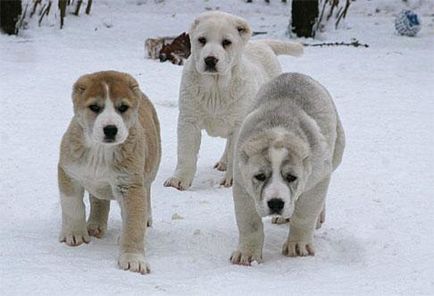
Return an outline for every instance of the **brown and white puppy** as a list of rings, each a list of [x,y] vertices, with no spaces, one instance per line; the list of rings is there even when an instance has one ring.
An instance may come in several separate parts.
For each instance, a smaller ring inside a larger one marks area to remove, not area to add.
[[[174,41],[175,37],[158,37],[154,38],[150,38],[146,39],[145,44],[145,52],[147,52],[147,54],[148,58],[153,59],[158,59],[159,57],[160,52],[164,45],[169,44]]]
[[[169,44],[164,44],[161,49],[159,55],[160,62],[164,62],[170,60],[174,64],[179,65],[183,65],[185,59],[189,58],[191,51],[191,46],[189,37],[188,33],[184,32],[178,36]]]
[[[157,172],[161,158],[160,129],[156,112],[151,102],[141,91],[136,80],[128,74],[112,71],[105,71],[81,76],[74,85],[72,95],[74,110],[74,115],[67,130],[62,139],[58,169],[58,179],[62,212],[62,227],[59,240],[70,246],[76,246],[91,241],[89,236],[102,237],[106,231],[110,204],[110,200],[116,200],[120,203],[122,218],[122,232],[120,236],[120,252],[118,263],[120,268],[144,274],[149,272],[149,267],[144,258],[144,240],[146,228],[151,222],[150,188]],[[83,201],[83,195],[85,190],[89,192],[91,210],[86,224],[85,207]]]

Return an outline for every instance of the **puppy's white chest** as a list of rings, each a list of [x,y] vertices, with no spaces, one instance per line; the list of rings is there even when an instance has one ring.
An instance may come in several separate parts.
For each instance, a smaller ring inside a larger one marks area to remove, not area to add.
[[[210,136],[216,137],[220,137],[227,138],[230,133],[232,129],[231,127],[233,126],[230,122],[225,120],[224,118],[208,117],[203,120],[203,126],[206,131]]]
[[[210,136],[221,137],[227,138],[232,131],[235,125],[236,118],[238,117],[239,109],[242,106],[236,106],[233,101],[229,96],[225,96],[224,92],[222,93],[211,93],[204,97],[202,103],[202,107],[200,111],[202,126]]]
[[[79,162],[68,165],[65,169],[69,175],[81,183],[82,186],[91,194],[101,199],[115,199],[112,190],[112,186],[115,176],[113,169],[113,161],[114,155],[113,151],[110,151],[105,148],[97,149],[99,148],[91,148]]]

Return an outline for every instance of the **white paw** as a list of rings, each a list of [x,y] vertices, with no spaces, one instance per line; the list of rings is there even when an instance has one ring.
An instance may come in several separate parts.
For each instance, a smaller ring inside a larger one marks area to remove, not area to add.
[[[89,235],[98,238],[102,238],[106,232],[107,228],[107,224],[98,223],[98,222],[89,221],[87,224],[87,230]]]
[[[167,187],[172,187],[177,189],[181,191],[188,189],[191,186],[192,180],[183,180],[182,178],[176,177],[170,177],[164,182],[164,186]]]
[[[292,257],[301,256],[311,256],[315,255],[315,251],[312,242],[298,241],[287,241],[283,246],[282,250],[282,254],[286,256]]]
[[[144,255],[140,254],[132,253],[124,253],[119,256],[118,264],[121,269],[139,273],[144,274],[150,273],[150,268],[146,261],[145,260]]]
[[[279,216],[274,216],[276,217],[272,217],[271,223],[274,224],[279,224],[277,225],[289,223],[290,222],[290,218],[286,218]]]
[[[230,258],[231,263],[234,264],[247,266],[251,266],[254,261],[258,262],[256,263],[261,263],[262,261],[262,256],[259,254],[254,254],[250,252],[247,251],[243,252],[239,250],[235,250],[232,254]]]
[[[220,161],[218,162],[214,165],[214,168],[220,171],[226,171],[227,167],[225,162]]]
[[[61,242],[65,242],[67,245],[72,246],[78,246],[84,243],[89,243],[90,241],[90,237],[86,228],[84,226],[83,229],[79,230],[70,230],[68,231],[62,230],[59,236],[59,241]]]
[[[231,187],[233,184],[233,176],[228,176],[226,173],[225,176],[220,183],[221,186],[227,187]]]

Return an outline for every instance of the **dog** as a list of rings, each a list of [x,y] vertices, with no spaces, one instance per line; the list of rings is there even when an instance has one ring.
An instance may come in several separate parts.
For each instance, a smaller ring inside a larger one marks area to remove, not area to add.
[[[201,130],[205,129],[210,136],[226,138],[226,148],[220,160],[214,167],[221,171],[226,171],[225,176],[220,185],[230,187],[232,183],[232,164],[234,140],[244,117],[259,87],[265,82],[281,74],[281,68],[277,58],[279,54],[298,56],[302,54],[304,48],[299,44],[273,40],[248,41],[252,33],[250,26],[244,19],[227,13],[216,11],[202,13],[196,18],[189,31],[191,46],[191,55],[184,65],[180,89],[178,126],[177,127],[177,165],[174,175],[164,182],[164,186],[184,190],[190,187],[196,170],[197,156],[201,140]]]
[[[178,36],[169,44],[164,44],[161,49],[159,55],[160,62],[164,62],[168,60],[172,62],[172,64],[179,65],[183,65],[185,59],[187,59],[190,55],[190,47],[191,49],[190,40],[188,34],[184,32]]]
[[[254,261],[261,262],[264,239],[262,217],[276,215],[289,220],[290,230],[288,238],[283,246],[282,253],[287,256],[301,256],[314,255],[313,234],[315,227],[319,228],[325,219],[325,200],[332,172],[338,167],[342,160],[345,144],[345,137],[341,122],[331,96],[323,86],[308,76],[296,73],[285,73],[264,85],[258,93],[254,106],[243,122],[235,150],[233,195],[236,218],[239,231],[239,246],[230,259],[233,264],[249,265]]]
[[[74,83],[72,95],[74,115],[67,130],[62,138],[58,168],[58,181],[62,214],[62,225],[59,240],[70,246],[77,246],[90,241],[90,236],[101,238],[106,231],[110,204],[110,200],[117,200],[121,207],[122,219],[122,231],[120,237],[120,252],[118,263],[120,268],[144,274],[150,271],[144,256],[145,230],[152,224],[151,205],[151,185],[157,173],[161,156],[160,129],[157,114],[150,100],[142,93],[136,80],[128,74],[112,71],[105,71],[82,76]],[[90,205],[90,214],[86,225],[83,199],[84,189],[89,193]]]
[[[151,38],[146,39],[145,44],[145,52],[147,52],[147,54],[148,58],[153,59],[159,59],[159,55],[161,50],[165,44],[168,44],[174,41],[175,37],[169,36],[165,37],[161,37]]]

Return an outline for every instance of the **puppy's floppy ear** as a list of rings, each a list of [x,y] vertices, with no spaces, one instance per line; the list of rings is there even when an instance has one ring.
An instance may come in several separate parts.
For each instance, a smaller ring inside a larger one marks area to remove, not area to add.
[[[239,155],[239,159],[243,164],[247,163],[247,162],[249,158],[249,157],[245,151],[243,150],[242,149]]]
[[[242,144],[241,149],[241,154],[246,161],[247,161],[249,157],[253,156],[255,154],[260,152],[266,148],[270,143],[270,139],[269,135],[265,132],[262,132],[249,138]]]
[[[302,162],[305,169],[305,172],[306,176],[311,174],[312,170],[312,165],[310,155],[307,156],[306,155]]]
[[[82,76],[74,83],[73,88],[73,96],[76,95],[81,95],[87,89],[90,78],[90,74],[87,74]]]
[[[81,97],[87,89],[88,88],[91,81],[92,74],[87,74],[80,76],[77,81],[76,81],[72,87],[72,103],[74,107],[74,112],[77,112],[78,109],[81,101],[80,99]]]
[[[126,73],[124,73],[126,80],[130,89],[137,97],[141,97],[142,95],[142,93],[139,87],[139,85],[137,81],[130,75]]]
[[[304,161],[305,160],[309,160],[309,157],[311,153],[309,146],[301,139],[295,135],[291,133],[287,133],[281,140],[275,142],[274,144],[276,145],[280,144],[282,148],[283,147],[287,149],[292,153],[296,155],[301,159]]]
[[[200,22],[201,18],[199,17],[200,18],[196,18],[191,26],[189,31],[188,34],[191,35],[192,33],[196,28]]]
[[[242,39],[246,44],[248,40],[249,40],[252,34],[252,32],[250,27],[246,20],[243,19],[236,16],[235,23],[236,28],[240,35]]]
[[[74,107],[74,110],[76,110],[79,98],[85,92],[89,85],[91,79],[91,75],[93,74],[88,74],[81,76],[74,84],[72,90],[72,99]]]

